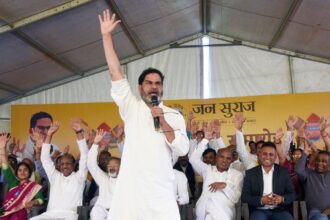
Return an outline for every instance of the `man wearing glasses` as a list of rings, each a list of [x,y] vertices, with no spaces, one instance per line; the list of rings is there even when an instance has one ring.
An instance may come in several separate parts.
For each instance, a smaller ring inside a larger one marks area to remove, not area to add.
[[[52,117],[49,113],[45,112],[39,112],[32,115],[30,120],[29,137],[27,141],[26,142],[26,147],[23,153],[23,157],[21,158],[28,158],[32,160],[35,160],[34,156],[35,154],[34,149],[36,141],[33,136],[33,128],[37,133],[41,133],[44,136],[46,136],[49,129],[53,121]],[[58,146],[51,144],[51,153],[52,153],[59,150]]]

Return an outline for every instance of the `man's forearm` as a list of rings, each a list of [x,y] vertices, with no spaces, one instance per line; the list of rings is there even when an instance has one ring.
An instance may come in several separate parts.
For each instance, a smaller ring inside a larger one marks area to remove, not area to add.
[[[166,138],[169,143],[172,143],[175,138],[175,134],[173,129],[165,120],[161,125],[161,126]]]
[[[106,34],[102,35],[104,49],[107,63],[109,68],[111,80],[114,81],[118,80],[123,79],[123,76],[122,76],[120,63],[117,55],[114,49],[113,42],[111,34]]]

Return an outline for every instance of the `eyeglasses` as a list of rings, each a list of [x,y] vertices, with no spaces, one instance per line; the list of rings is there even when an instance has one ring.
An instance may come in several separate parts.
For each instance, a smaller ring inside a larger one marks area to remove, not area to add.
[[[302,156],[300,155],[292,155],[292,158],[300,158]]]
[[[49,130],[50,128],[50,126],[36,126],[36,128],[38,128],[40,130]]]

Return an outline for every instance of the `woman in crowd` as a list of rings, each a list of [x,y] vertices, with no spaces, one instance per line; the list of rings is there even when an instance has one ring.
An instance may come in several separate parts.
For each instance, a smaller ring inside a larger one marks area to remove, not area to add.
[[[29,180],[32,174],[32,171],[28,163],[22,162],[18,164],[14,175],[12,168],[9,167],[7,157],[6,151],[6,147],[7,143],[10,138],[9,134],[3,132],[0,136],[0,151],[2,162],[2,167],[6,182],[9,187],[9,192],[5,195],[0,212],[0,220],[24,220],[28,219],[28,211],[32,209],[33,206],[37,206],[43,204],[43,199],[41,191],[41,186]]]

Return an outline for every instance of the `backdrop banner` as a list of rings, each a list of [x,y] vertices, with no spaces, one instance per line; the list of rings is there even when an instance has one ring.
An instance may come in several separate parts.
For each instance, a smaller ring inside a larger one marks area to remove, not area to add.
[[[290,114],[298,118],[296,125],[298,127],[304,127],[309,132],[311,140],[315,141],[318,147],[323,148],[324,144],[320,137],[320,118],[323,117],[330,119],[330,93],[311,93],[309,94],[296,94],[274,95],[257,96],[226,98],[204,99],[174,100],[165,100],[164,104],[180,111],[186,119],[190,112],[194,113],[196,122],[201,126],[204,121],[209,122],[218,118],[221,122],[221,134],[226,144],[235,132],[234,126],[232,122],[235,113],[242,112],[246,118],[246,122],[244,128],[245,141],[254,140],[254,142],[259,134],[267,141],[273,141],[276,129],[282,127],[285,131],[286,127],[285,122]],[[58,145],[62,149],[67,145],[71,146],[70,153],[77,154],[78,150],[75,140],[75,134],[70,127],[70,122],[78,118],[86,122],[89,128],[94,129],[102,128],[106,130],[115,129],[118,124],[122,123],[115,103],[80,103],[78,104],[56,104],[34,105],[13,105],[11,109],[11,129],[12,137],[19,139],[21,143],[25,143],[29,135],[29,129],[30,119],[33,114],[42,111],[51,114],[54,120],[60,121],[61,125],[60,129],[54,136],[52,142]],[[113,140],[112,140],[112,154],[118,156],[118,151]]]

